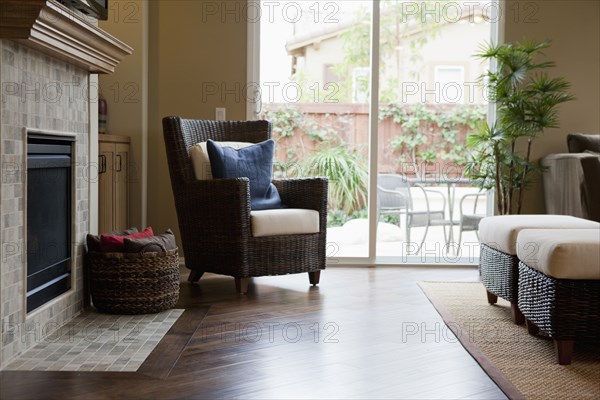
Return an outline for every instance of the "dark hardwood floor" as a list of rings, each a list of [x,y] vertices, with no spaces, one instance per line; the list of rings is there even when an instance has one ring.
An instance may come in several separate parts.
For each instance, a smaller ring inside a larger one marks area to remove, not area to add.
[[[476,280],[476,268],[413,268],[403,267],[353,268],[332,267],[323,272],[319,287],[310,287],[307,274],[252,279],[247,296],[236,294],[232,278],[205,274],[198,285],[188,284],[187,271],[183,271],[179,307],[187,309],[136,373],[7,371],[0,372],[0,397],[4,399],[39,398],[331,398],[492,398],[506,398],[445,327],[442,320],[415,283],[424,280]]]

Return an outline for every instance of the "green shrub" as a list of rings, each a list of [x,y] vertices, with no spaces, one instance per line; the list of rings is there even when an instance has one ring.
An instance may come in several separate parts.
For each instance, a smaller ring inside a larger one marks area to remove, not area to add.
[[[309,176],[325,176],[329,178],[329,204],[331,209],[339,209],[343,210],[348,214],[365,205],[367,201],[367,193],[368,171],[364,158],[360,152],[355,149],[350,148],[348,144],[342,143],[334,147],[323,147],[308,157],[305,165]]]

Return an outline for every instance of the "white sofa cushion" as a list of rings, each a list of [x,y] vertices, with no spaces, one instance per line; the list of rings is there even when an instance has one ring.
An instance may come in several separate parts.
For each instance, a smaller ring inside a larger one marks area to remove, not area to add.
[[[254,237],[274,236],[279,235],[304,234],[319,233],[319,213],[315,210],[286,208],[288,209],[275,209],[251,211],[251,219],[252,233]]]
[[[559,279],[579,279],[600,280],[600,229],[524,229],[518,234],[517,243],[517,257],[527,265],[549,276]]]
[[[517,255],[516,243],[518,234],[522,229],[535,229],[539,228],[548,229],[596,229],[600,228],[600,224],[594,221],[587,220],[570,216],[558,215],[506,215],[504,216],[495,216],[483,218],[479,224],[479,234],[480,242],[489,246],[495,249],[511,255]]]
[[[210,162],[206,146],[206,142],[201,142],[190,148],[189,153],[194,170],[195,176],[197,180],[209,180],[213,178]],[[216,142],[223,147],[230,147],[236,149],[247,147],[255,143],[241,142]]]

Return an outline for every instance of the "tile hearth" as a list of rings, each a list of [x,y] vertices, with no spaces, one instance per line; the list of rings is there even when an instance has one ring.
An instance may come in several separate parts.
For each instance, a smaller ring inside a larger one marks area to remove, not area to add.
[[[4,370],[47,371],[100,371],[131,372],[136,371],[183,312],[183,309],[171,309],[158,314],[144,315],[112,315],[102,314],[92,311],[86,311],[56,331],[50,334],[7,366]]]

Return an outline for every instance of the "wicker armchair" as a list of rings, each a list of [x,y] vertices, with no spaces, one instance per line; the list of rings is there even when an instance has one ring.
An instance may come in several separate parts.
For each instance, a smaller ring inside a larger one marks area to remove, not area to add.
[[[243,293],[247,291],[248,282],[251,277],[309,272],[310,284],[318,284],[321,269],[325,269],[326,258],[327,178],[282,179],[273,181],[279,192],[283,203],[289,207],[315,210],[319,212],[319,233],[309,234],[252,237],[249,183],[249,178],[197,180],[188,153],[190,147],[209,139],[217,141],[261,142],[271,137],[272,125],[267,121],[219,121],[193,120],[172,116],[163,119],[163,127],[168,163],[186,266],[191,270],[188,281],[197,282],[205,271],[234,277],[237,291]]]

